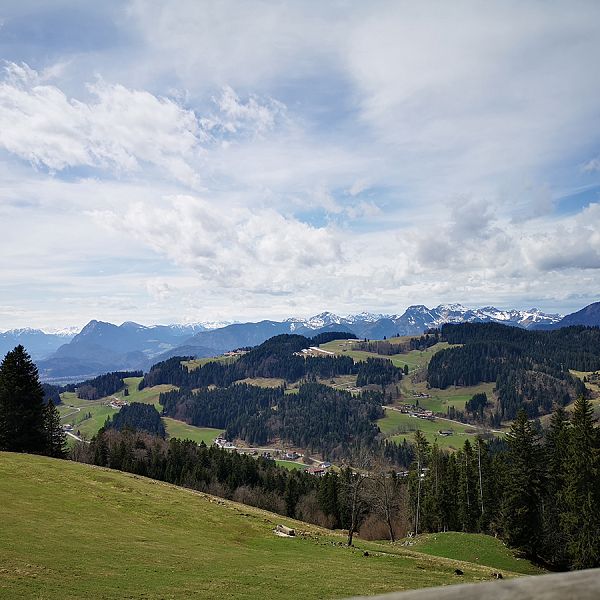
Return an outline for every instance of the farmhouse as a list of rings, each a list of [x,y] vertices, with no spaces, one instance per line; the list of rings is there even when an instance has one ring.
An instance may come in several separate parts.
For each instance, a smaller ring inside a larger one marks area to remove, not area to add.
[[[311,467],[307,468],[305,472],[311,475],[317,476],[320,477],[324,476],[327,472],[327,469],[319,466],[320,467]]]
[[[124,406],[128,406],[129,404],[130,403],[125,400],[121,400],[117,398],[114,398],[110,401],[109,406],[114,409],[119,409],[123,407]]]
[[[214,439],[214,445],[218,447],[223,449],[236,450],[236,446],[231,442],[220,436]]]

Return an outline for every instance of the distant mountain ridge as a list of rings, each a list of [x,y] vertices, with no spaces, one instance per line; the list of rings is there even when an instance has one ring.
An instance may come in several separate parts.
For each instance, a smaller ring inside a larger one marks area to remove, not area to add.
[[[539,327],[546,329],[553,329],[577,325],[592,327],[600,327],[600,302],[590,304],[577,312],[567,315],[558,322],[547,326]]]
[[[204,357],[215,355],[240,347],[257,345],[269,338],[282,333],[294,333],[309,336],[328,331],[345,331],[361,338],[376,339],[398,335],[419,335],[427,329],[438,327],[446,323],[479,322],[496,322],[527,329],[547,329],[576,324],[600,325],[600,301],[570,315],[549,314],[534,308],[527,310],[504,310],[493,307],[470,308],[457,304],[441,304],[432,308],[422,305],[409,306],[402,314],[363,313],[341,316],[331,312],[323,312],[308,318],[288,318],[282,321],[266,320],[255,322],[223,324],[219,322],[146,326],[131,321],[118,325],[92,319],[76,336],[69,329],[59,333],[47,333],[41,330],[23,329],[0,333],[0,352],[5,353],[21,342],[35,359],[43,379],[72,381],[97,375],[111,370],[134,369],[146,369],[154,363],[176,355]]]
[[[76,332],[70,331],[46,332],[40,329],[24,328],[14,329],[0,333],[0,356],[4,356],[8,352],[16,346],[20,344],[24,346],[35,361],[36,360],[49,356],[53,353],[62,345],[69,342],[74,336]]]
[[[244,323],[234,324],[207,332],[199,332],[185,342],[187,349],[196,345],[206,348],[213,348],[221,352],[244,346],[256,345],[275,335],[286,333],[295,333],[309,336],[326,331],[346,331],[362,338],[377,339],[399,335],[420,335],[427,329],[441,326],[446,323],[477,322],[497,322],[529,329],[536,324],[553,324],[559,322],[562,317],[557,314],[547,314],[535,308],[526,311],[514,310],[507,311],[489,307],[470,309],[458,304],[443,304],[431,309],[423,305],[410,306],[402,315],[387,315],[364,312],[356,315],[340,316],[330,312],[324,312],[307,319],[289,318],[281,322],[275,321],[263,321],[256,323]],[[169,356],[176,356],[178,349],[176,348],[169,352]]]

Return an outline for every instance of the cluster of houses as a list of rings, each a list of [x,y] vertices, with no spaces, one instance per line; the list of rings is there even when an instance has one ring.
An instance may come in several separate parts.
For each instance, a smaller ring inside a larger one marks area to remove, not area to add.
[[[321,477],[327,474],[332,467],[331,463],[327,462],[323,462],[316,466],[307,467],[305,471],[307,473],[316,476]]]
[[[426,410],[420,407],[410,404],[401,404],[399,407],[399,411],[404,414],[408,414],[409,416],[428,420],[432,421],[436,420],[434,414],[431,410]]]

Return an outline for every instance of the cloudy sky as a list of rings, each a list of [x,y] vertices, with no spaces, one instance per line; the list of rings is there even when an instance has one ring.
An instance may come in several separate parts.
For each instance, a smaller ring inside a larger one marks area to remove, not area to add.
[[[1,0],[0,15],[0,327],[81,325],[90,319],[152,323],[307,316],[323,310],[401,312],[410,304],[452,302],[568,312],[600,299],[600,2],[454,2],[151,0],[109,2]]]

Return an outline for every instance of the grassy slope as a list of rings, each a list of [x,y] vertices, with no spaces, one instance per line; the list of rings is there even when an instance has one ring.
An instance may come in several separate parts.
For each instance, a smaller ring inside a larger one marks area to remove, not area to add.
[[[187,361],[183,361],[182,364],[187,367],[190,371],[194,370],[210,362],[219,362],[228,363],[235,362],[238,358],[238,356],[230,356],[220,355],[222,356],[195,359]]]
[[[411,371],[425,366],[429,361],[432,355],[441,349],[449,347],[447,343],[443,342],[431,347],[424,351],[416,351],[388,356],[362,351],[353,350],[352,348],[355,342],[344,340],[337,340],[321,345],[320,348],[338,354],[351,356],[356,361],[362,361],[373,357],[390,359],[395,366],[403,368],[406,363]],[[388,341],[392,342],[409,338],[393,338]]]
[[[216,437],[224,432],[220,429],[198,427],[167,417],[162,417],[169,437],[183,439],[189,439],[199,443],[203,441],[206,445],[211,445]]]
[[[419,536],[414,547],[417,551],[436,556],[452,558],[519,573],[534,575],[544,572],[526,560],[518,558],[499,540],[483,534],[469,534],[458,532],[445,532]]]
[[[386,416],[376,422],[382,432],[392,440],[400,443],[404,438],[411,442],[415,430],[420,429],[431,444],[437,438],[439,448],[456,449],[462,448],[464,441],[468,438],[472,444],[475,440],[475,435],[478,431],[476,428],[439,418],[434,421],[420,419],[394,410],[386,409]],[[439,436],[438,430],[454,430],[453,436]]]
[[[494,383],[483,383],[473,386],[458,387],[452,386],[445,389],[432,388],[428,388],[425,382],[415,384],[407,380],[403,380],[402,384],[403,392],[403,401],[410,403],[416,403],[418,399],[419,406],[425,409],[440,413],[446,413],[449,406],[455,407],[460,410],[464,410],[465,404],[475,393],[486,393],[489,399],[493,398]],[[417,397],[419,398],[412,397],[415,392],[428,394],[429,398]]]
[[[459,565],[465,574],[460,581],[472,581],[489,578],[490,568],[438,558],[383,544],[358,542],[360,549],[348,549],[337,544],[344,539],[336,534],[261,511],[131,475],[43,457],[0,453],[0,495],[3,505],[0,544],[0,596],[10,598],[226,598],[230,599],[331,598],[453,583],[457,581],[452,571]],[[282,521],[308,534],[289,539],[277,537],[271,532],[275,524]],[[369,557],[362,556],[365,549],[371,553]]]

